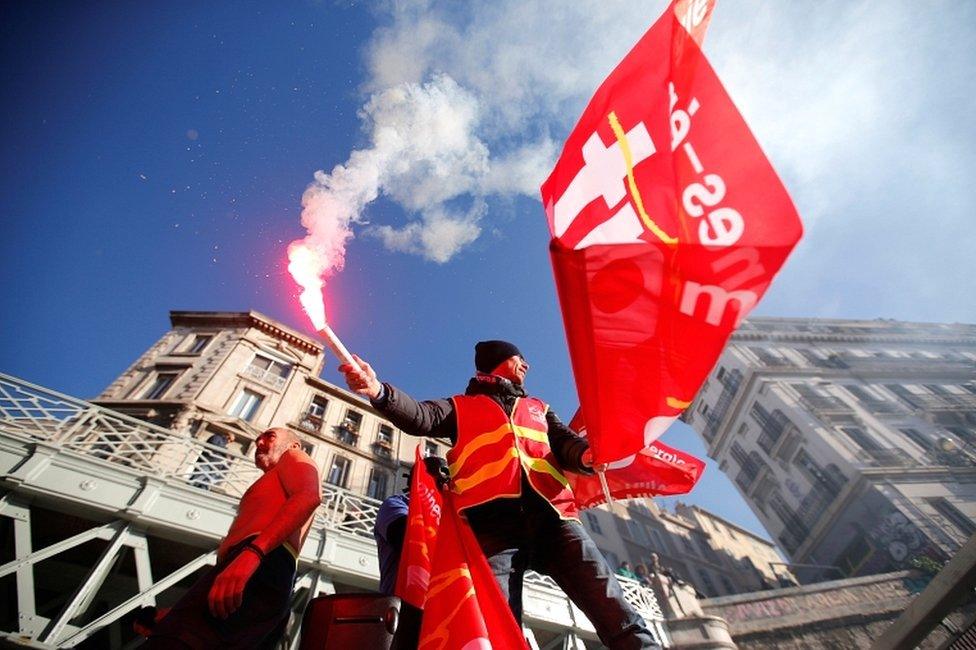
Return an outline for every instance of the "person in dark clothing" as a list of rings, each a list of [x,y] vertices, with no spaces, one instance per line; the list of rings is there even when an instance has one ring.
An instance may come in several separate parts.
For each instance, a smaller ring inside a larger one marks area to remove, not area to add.
[[[360,371],[347,364],[340,367],[351,390],[369,398],[372,404],[400,429],[412,435],[448,438],[453,446],[447,457],[455,502],[472,529],[517,620],[521,624],[523,575],[529,568],[552,577],[594,625],[602,642],[613,650],[659,647],[643,620],[623,597],[623,592],[610,567],[578,519],[578,509],[563,471],[591,473],[592,457],[587,441],[568,428],[542,401],[528,395],[522,386],[529,366],[516,346],[504,341],[482,341],[475,346],[476,373],[463,394],[451,398],[419,402],[388,383],[381,383],[369,364],[356,357]]]
[[[394,494],[384,500],[379,509],[373,531],[377,545],[380,570],[380,593],[389,596],[394,595],[408,522],[410,491],[416,469],[416,464],[407,475],[407,482],[401,494]],[[418,645],[423,612],[404,600],[401,604],[400,617],[390,650],[415,650]],[[436,456],[428,456],[423,459],[426,471],[434,478],[439,489],[447,483],[447,467],[444,459]]]

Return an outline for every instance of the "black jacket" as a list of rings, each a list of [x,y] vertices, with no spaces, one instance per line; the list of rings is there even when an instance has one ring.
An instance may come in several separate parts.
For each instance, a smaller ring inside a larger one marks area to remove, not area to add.
[[[418,402],[404,392],[389,384],[384,384],[384,395],[372,404],[399,428],[410,435],[446,438],[455,443],[457,436],[457,420],[453,402],[449,399],[430,400]],[[588,442],[565,425],[551,409],[546,412],[549,443],[558,462],[562,469],[587,474],[593,473],[582,465],[581,456],[589,446]],[[471,379],[465,392],[466,395],[487,395],[503,408],[507,415],[511,415],[516,398],[527,396],[522,387],[504,379],[476,377]]]

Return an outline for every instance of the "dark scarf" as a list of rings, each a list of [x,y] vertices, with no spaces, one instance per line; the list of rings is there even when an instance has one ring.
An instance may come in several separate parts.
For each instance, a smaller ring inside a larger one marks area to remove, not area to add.
[[[516,399],[527,395],[522,385],[514,383],[510,380],[493,375],[479,374],[471,378],[465,392],[466,395],[484,395],[492,398],[502,406],[506,413],[510,415]]]

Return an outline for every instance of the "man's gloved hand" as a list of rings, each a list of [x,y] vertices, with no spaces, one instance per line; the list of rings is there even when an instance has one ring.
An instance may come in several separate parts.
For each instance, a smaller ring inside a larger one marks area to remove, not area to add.
[[[220,619],[225,619],[239,609],[242,603],[244,591],[248,581],[260,565],[260,557],[254,552],[246,550],[238,554],[216,578],[210,590],[208,597],[209,608],[212,615]]]

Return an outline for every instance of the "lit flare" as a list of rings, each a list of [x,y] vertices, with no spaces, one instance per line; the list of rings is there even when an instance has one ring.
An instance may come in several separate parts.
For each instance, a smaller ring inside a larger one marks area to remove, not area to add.
[[[288,270],[296,282],[303,289],[299,298],[302,305],[317,331],[327,326],[327,322],[322,294],[324,283],[322,276],[323,271],[328,268],[327,260],[322,259],[319,253],[302,242],[295,242],[289,247],[288,252],[289,261]]]
[[[289,263],[288,270],[296,282],[302,289],[299,299],[306,313],[319,334],[324,338],[332,351],[340,361],[353,367],[357,372],[362,370],[328,324],[326,316],[322,290],[324,286],[323,273],[329,268],[328,259],[302,241],[293,243],[288,250]]]

